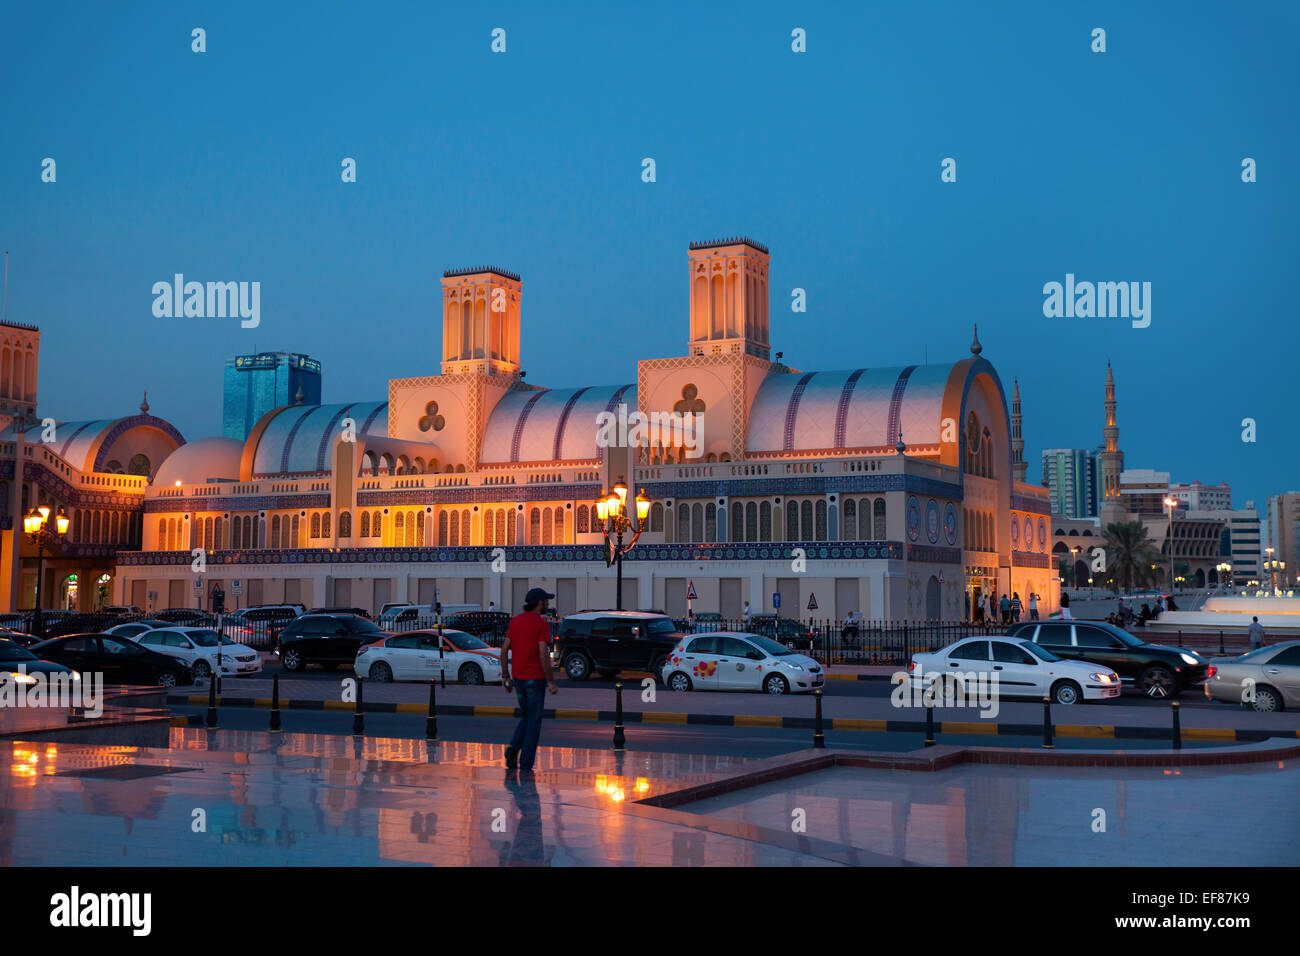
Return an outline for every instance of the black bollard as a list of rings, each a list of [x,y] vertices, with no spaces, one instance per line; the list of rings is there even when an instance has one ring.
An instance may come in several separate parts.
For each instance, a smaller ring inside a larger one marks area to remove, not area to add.
[[[616,696],[616,705],[615,724],[613,742],[613,750],[620,751],[625,749],[625,739],[622,702],[622,681],[618,680],[615,684]]]
[[[279,682],[278,671],[273,676],[273,687],[270,717],[270,731],[281,731],[281,719],[278,680]]]
[[[352,731],[353,735],[364,735],[363,695],[363,686],[364,682],[363,678],[358,677],[356,680],[356,696],[353,725]]]
[[[934,726],[933,703],[933,694],[927,692],[924,696],[925,716],[925,723],[926,725],[924,747],[934,746],[936,742]]]
[[[208,705],[205,722],[205,726],[209,729],[216,729],[218,725],[216,691],[216,682],[215,678],[210,678],[209,687],[209,696]]]
[[[440,672],[441,676],[441,684],[443,689],[447,688],[446,687],[446,669],[447,668],[443,667]]]
[[[1053,731],[1051,719],[1050,707],[1051,701],[1050,697],[1045,696],[1042,698],[1043,706],[1043,733],[1044,741],[1042,745],[1043,749],[1054,749],[1053,738]]]
[[[814,748],[825,748],[825,737],[823,724],[822,701],[822,693],[821,689],[814,690],[815,707]]]
[[[1172,721],[1172,749],[1180,750],[1181,748],[1180,704],[1177,700],[1171,701]]]
[[[430,684],[428,710],[426,721],[426,738],[430,740],[435,740],[437,736],[436,699],[437,682],[431,679]]]
[[[1225,653],[1223,635],[1222,629],[1219,632],[1219,655],[1224,657]]]

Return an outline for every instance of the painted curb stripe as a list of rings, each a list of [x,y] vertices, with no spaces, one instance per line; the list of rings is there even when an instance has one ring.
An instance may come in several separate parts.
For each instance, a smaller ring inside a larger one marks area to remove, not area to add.
[[[781,727],[783,723],[783,718],[748,715],[735,715],[734,722],[734,726],[748,726]]]

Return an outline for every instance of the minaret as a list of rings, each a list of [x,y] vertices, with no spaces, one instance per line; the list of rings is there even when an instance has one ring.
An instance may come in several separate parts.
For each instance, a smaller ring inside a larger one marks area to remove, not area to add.
[[[1014,383],[1011,416],[1011,440],[1013,481],[1023,483],[1026,479],[1027,466],[1023,459],[1024,443],[1022,437],[1021,397],[1018,386],[1018,378]]]
[[[1119,430],[1117,424],[1117,403],[1112,369],[1108,361],[1105,388],[1105,406],[1104,449],[1101,458],[1103,480],[1102,493],[1101,524],[1103,529],[1112,522],[1122,520],[1124,513],[1120,493],[1120,474],[1123,468],[1123,454],[1118,445]]]

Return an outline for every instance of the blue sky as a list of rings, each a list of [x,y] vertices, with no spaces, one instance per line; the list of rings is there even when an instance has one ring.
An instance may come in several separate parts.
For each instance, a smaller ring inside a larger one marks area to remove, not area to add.
[[[130,414],[147,387],[152,408],[193,438],[220,432],[222,359],[259,348],[304,351],[323,361],[325,401],[385,398],[387,378],[437,372],[442,269],[491,262],[523,274],[523,352],[529,382],[559,387],[633,380],[636,359],[682,353],[687,332],[686,249],[690,240],[747,233],[772,247],[772,344],[803,370],[945,362],[965,357],[973,323],[1002,377],[1021,379],[1031,481],[1043,447],[1093,447],[1101,440],[1104,363],[1115,365],[1126,465],[1171,470],[1176,480],[1231,481],[1236,505],[1300,486],[1295,421],[1300,194],[1292,164],[1300,152],[1300,68],[1292,48],[1300,5],[1183,3],[641,4],[332,4],[277,10],[275,5],[229,2],[96,5],[8,3],[0,16],[0,246],[11,251],[8,318],[42,327],[41,412],[63,420]],[[150,288],[178,271],[194,279],[261,281],[261,327],[241,330],[237,320],[154,318]],[[1152,282],[1152,325],[1138,330],[1122,319],[1045,319],[1042,286],[1069,273],[1083,280]],[[807,289],[808,313],[790,313],[789,289]],[[342,157],[358,160],[358,182],[340,183]],[[957,183],[940,183],[942,158],[957,159]],[[207,53],[190,52],[190,30],[207,29]],[[1242,158],[1258,161],[1258,183],[1241,183]],[[489,52],[492,28],[506,29],[507,53]],[[42,158],[57,160],[57,183],[40,182]],[[790,52],[793,28],[806,29],[808,53]],[[1090,51],[1092,28],[1107,30],[1107,53]],[[658,182],[641,182],[642,158],[656,159]],[[1245,417],[1258,422],[1258,443],[1241,442]]]

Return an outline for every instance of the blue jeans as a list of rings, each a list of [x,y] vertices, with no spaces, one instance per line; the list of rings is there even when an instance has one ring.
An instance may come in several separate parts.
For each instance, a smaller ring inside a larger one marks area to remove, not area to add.
[[[514,681],[518,705],[522,712],[522,716],[511,738],[510,745],[518,750],[519,770],[529,771],[533,768],[540,736],[547,685],[545,679],[525,679]]]

